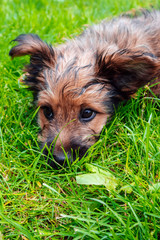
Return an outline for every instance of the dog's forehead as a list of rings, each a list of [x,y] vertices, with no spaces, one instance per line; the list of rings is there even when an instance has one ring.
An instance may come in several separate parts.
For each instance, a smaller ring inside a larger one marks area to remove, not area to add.
[[[61,91],[65,92],[69,90],[70,88],[70,91],[75,90],[77,87],[77,91],[82,88],[90,79],[94,77],[94,67],[93,63],[88,61],[84,61],[79,57],[76,55],[67,57],[66,55],[65,57],[61,55],[57,57],[54,66],[53,66],[49,68],[45,68],[43,71],[43,77],[45,81],[47,88],[53,91],[56,89],[56,91]]]
[[[57,108],[58,106],[62,109],[67,107],[69,109],[77,109],[84,108],[89,107],[87,108],[92,108],[98,111],[100,110],[105,112],[106,110],[105,106],[104,105],[104,100],[107,99],[106,94],[106,89],[105,89],[99,84],[93,84],[86,86],[77,86],[67,82],[68,83],[59,83],[55,84],[52,88],[49,87],[39,93],[38,101],[38,105],[41,106],[46,104],[47,105],[52,105]]]
[[[100,109],[105,112],[107,110],[104,106],[104,98],[106,98],[106,90],[102,84],[96,80],[95,73],[95,61],[93,57],[93,52],[85,53],[82,54],[81,50],[69,49],[69,48],[64,51],[57,51],[55,64],[53,67],[44,69],[44,76],[46,84],[46,88],[39,93],[39,105],[44,104],[53,104],[55,109],[58,105],[62,110],[67,107],[73,109],[77,109],[79,111],[80,108],[90,107],[98,111]]]

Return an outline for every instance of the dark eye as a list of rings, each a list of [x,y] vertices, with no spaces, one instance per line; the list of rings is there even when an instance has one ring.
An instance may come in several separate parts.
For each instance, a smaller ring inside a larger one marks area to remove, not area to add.
[[[45,116],[48,120],[52,120],[54,116],[54,114],[52,108],[49,106],[44,106],[40,107],[43,109],[43,112]]]
[[[81,111],[80,116],[80,120],[84,122],[86,122],[90,121],[95,117],[96,113],[94,110],[90,109],[85,109]]]

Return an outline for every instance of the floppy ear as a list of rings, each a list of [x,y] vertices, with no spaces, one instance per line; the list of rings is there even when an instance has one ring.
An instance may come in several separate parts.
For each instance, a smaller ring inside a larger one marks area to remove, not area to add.
[[[45,80],[43,76],[42,75],[42,70],[45,68],[49,68],[54,67],[55,59],[55,54],[53,49],[51,45],[49,45],[41,40],[38,35],[30,34],[22,34],[17,37],[14,41],[18,42],[18,45],[14,46],[10,51],[9,54],[12,58],[20,56],[29,55],[30,55],[30,64],[26,66],[25,70],[24,71],[26,72],[26,76],[25,83],[30,86],[30,90],[38,91],[45,87]]]
[[[160,64],[155,56],[151,53],[144,52],[140,51],[133,51],[126,49],[123,50],[120,50],[108,56],[107,54],[101,53],[98,55],[96,69],[97,76],[103,79],[103,81],[112,86],[114,90],[121,99],[129,99],[131,95],[135,93],[138,89],[148,83],[160,75]]]

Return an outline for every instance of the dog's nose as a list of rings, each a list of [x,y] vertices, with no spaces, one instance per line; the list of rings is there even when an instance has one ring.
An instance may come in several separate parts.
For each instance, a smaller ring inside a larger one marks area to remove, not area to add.
[[[71,163],[77,159],[80,159],[85,155],[88,148],[87,146],[80,146],[79,144],[75,144],[75,141],[70,147],[70,148],[65,147],[65,153],[61,150],[54,149],[52,157],[51,156],[49,153],[48,163],[51,167],[56,168],[61,165],[62,166],[66,166],[69,161]],[[47,156],[49,152],[48,151],[45,147],[44,154]]]
[[[54,153],[53,157],[56,162],[62,165],[64,162],[66,158],[67,157],[63,154],[65,153],[60,153],[55,155]]]
[[[54,159],[53,161],[50,157],[48,160],[48,164],[52,167],[56,169],[56,167],[57,169],[60,164],[61,166],[65,164],[66,160],[66,156],[62,153],[57,153],[59,154],[53,154],[53,159]]]
[[[81,148],[77,145],[73,144],[75,145],[72,145],[72,147],[70,151],[68,150],[65,155],[64,152],[54,152],[53,155],[54,161],[49,165],[52,165],[52,167],[55,167],[56,163],[59,163],[56,165],[67,165],[68,160],[71,163],[77,159],[75,158],[79,157],[79,159],[81,159],[88,149],[87,147],[81,147]]]

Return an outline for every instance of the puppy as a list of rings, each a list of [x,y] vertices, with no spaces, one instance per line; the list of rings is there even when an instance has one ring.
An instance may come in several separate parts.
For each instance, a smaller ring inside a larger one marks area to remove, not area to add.
[[[11,49],[9,54],[12,58],[26,55],[30,55],[30,62],[25,68],[25,82],[33,92],[35,97],[37,106],[39,107],[38,120],[41,130],[41,135],[42,147],[46,146],[45,153],[47,156],[49,150],[53,155],[53,159],[62,166],[67,156],[70,161],[75,161],[78,152],[80,158],[85,154],[89,147],[96,142],[105,124],[110,119],[119,103],[130,98],[138,89],[146,84],[150,83],[155,86],[151,89],[158,97],[160,94],[160,84],[158,84],[160,76],[160,11],[144,12],[140,17],[130,18],[127,16],[122,16],[109,21],[104,21],[87,29],[79,36],[74,39],[56,47],[49,45],[41,40],[37,35],[29,34],[23,34],[14,39],[18,44]]]

